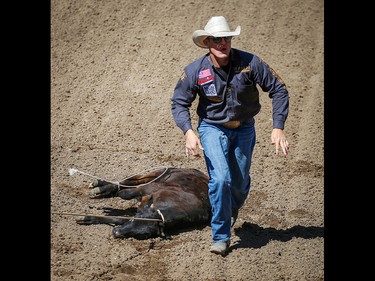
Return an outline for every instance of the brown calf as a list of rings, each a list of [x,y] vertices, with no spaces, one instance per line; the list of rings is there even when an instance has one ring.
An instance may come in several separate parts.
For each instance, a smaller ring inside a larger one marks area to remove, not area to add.
[[[97,181],[90,186],[94,188],[90,192],[90,198],[100,198],[118,196],[125,200],[136,199],[140,202],[139,206],[133,220],[123,219],[120,217],[106,217],[86,216],[82,219],[76,222],[80,224],[87,224],[108,223],[117,225],[112,230],[114,238],[120,238],[133,237],[139,239],[146,239],[159,236],[165,236],[165,233],[174,232],[180,229],[207,224],[211,217],[211,213],[207,187],[208,183],[208,177],[203,173],[196,169],[182,168],[161,168],[145,174],[136,175],[119,182],[119,185],[102,181]]]

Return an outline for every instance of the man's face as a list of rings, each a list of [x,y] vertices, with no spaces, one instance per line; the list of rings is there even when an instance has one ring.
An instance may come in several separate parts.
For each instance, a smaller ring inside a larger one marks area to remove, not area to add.
[[[232,36],[227,36],[229,37],[208,37],[205,39],[205,43],[208,47],[211,53],[216,57],[220,59],[224,59],[228,58],[230,53],[231,47],[231,42]]]

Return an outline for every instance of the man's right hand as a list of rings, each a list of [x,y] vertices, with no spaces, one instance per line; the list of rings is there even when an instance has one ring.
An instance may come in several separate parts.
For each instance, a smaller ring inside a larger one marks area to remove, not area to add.
[[[197,147],[203,151],[204,150],[202,145],[199,139],[191,128],[185,133],[186,142],[186,146],[185,150],[187,158],[189,155],[189,154],[195,157],[200,157],[199,150],[198,152]]]

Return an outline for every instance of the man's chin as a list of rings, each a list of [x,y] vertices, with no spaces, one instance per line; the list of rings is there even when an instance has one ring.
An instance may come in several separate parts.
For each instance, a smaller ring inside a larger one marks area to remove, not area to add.
[[[218,58],[221,59],[227,59],[229,57],[229,53],[225,52],[217,51],[213,54]]]

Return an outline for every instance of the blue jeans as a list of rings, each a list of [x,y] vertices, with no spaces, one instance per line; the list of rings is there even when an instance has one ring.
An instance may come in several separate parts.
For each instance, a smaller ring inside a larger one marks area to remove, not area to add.
[[[204,154],[207,170],[209,177],[208,188],[208,192],[212,213],[211,225],[212,229],[212,242],[224,242],[230,239],[231,235],[231,222],[232,210],[237,210],[242,207],[249,193],[251,180],[250,173],[250,168],[252,160],[252,156],[256,138],[255,127],[255,122],[252,118],[250,121],[235,129],[227,129],[223,126],[210,124],[204,121],[200,121],[197,129],[204,149]]]

